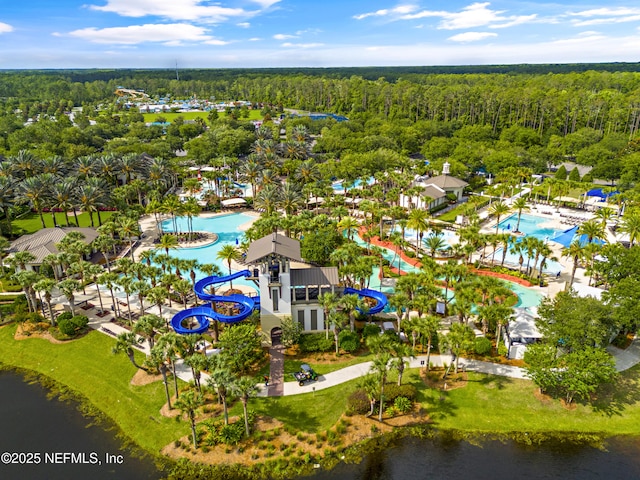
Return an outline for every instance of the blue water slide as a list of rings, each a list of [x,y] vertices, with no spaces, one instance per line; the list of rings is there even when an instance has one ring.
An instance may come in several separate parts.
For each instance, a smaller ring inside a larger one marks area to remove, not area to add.
[[[237,278],[251,276],[250,270],[244,270],[225,276],[212,276],[204,278],[197,282],[194,287],[195,292],[199,298],[205,301],[213,303],[233,303],[235,312],[233,315],[227,315],[216,311],[209,305],[191,308],[177,313],[171,320],[172,326],[177,333],[185,334],[192,333],[203,333],[207,331],[211,320],[229,324],[233,323],[237,323],[244,320],[251,315],[252,311],[260,307],[259,297],[250,297],[240,294],[234,294],[225,296],[208,293],[206,290],[209,286],[228,282]],[[188,328],[182,325],[183,321],[189,317],[193,317],[198,322],[198,326],[192,328]]]
[[[200,299],[207,301],[218,301],[213,299],[213,297],[219,297],[206,292],[206,288],[212,285],[228,282],[241,277],[247,277],[251,275],[250,270],[243,270],[226,276],[212,276],[206,277],[198,281],[194,286],[194,290]]]
[[[181,311],[174,315],[171,321],[171,324],[176,333],[183,334],[200,334],[204,333],[208,330],[210,323],[210,319],[215,319],[215,317],[210,314],[215,313],[210,307],[196,307]],[[198,325],[192,328],[190,328],[183,326],[182,321],[190,317],[194,317],[198,323]]]
[[[371,289],[364,289],[360,290],[349,287],[344,289],[344,294],[356,294],[362,297],[366,297],[374,299],[377,302],[372,306],[370,306],[367,312],[369,314],[377,314],[383,311],[386,306],[387,306],[388,302],[387,296],[383,293],[379,291]]]

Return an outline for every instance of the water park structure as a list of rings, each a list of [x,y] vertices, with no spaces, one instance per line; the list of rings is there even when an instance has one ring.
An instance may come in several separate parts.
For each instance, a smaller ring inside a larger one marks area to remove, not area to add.
[[[299,241],[274,232],[251,243],[242,261],[248,268],[225,276],[209,276],[198,281],[194,288],[196,295],[209,304],[190,308],[177,313],[170,322],[177,334],[206,333],[212,321],[230,324],[240,322],[249,317],[254,310],[259,310],[262,330],[272,341],[281,334],[281,323],[284,318],[290,317],[301,325],[305,332],[323,331],[328,326],[318,297],[326,292],[344,295],[355,294],[367,299],[369,306],[367,314],[381,313],[388,304],[386,294],[372,289],[358,289],[339,286],[338,267],[316,267],[305,262],[301,256]],[[259,296],[250,296],[245,294],[217,295],[210,288],[242,277],[254,282],[259,290]]]

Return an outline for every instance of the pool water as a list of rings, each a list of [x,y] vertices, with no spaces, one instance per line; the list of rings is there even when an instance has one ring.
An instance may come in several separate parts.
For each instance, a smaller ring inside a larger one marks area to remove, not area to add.
[[[342,181],[331,184],[334,191],[342,192],[344,191],[344,187]],[[353,188],[357,188],[363,186],[363,181],[360,179],[356,179],[352,187],[347,190],[349,190]],[[374,177],[370,177],[366,182],[367,185],[372,185],[375,181]]]
[[[520,232],[526,235],[533,236],[542,240],[550,240],[564,231],[565,230],[539,226],[549,220],[546,218],[540,217],[523,213],[521,216],[519,228]],[[503,231],[514,231],[518,223],[518,217],[516,213],[511,215],[499,223],[499,229]]]
[[[255,220],[255,216],[242,213],[235,213],[211,217],[194,217],[192,221],[194,231],[204,231],[218,234],[218,239],[215,243],[201,247],[173,249],[169,252],[172,257],[183,259],[194,259],[201,263],[212,263],[219,266],[223,274],[229,274],[227,263],[217,259],[217,255],[224,245],[230,244],[235,245],[243,241],[244,232],[240,227]],[[180,231],[184,232],[188,231],[188,221],[186,217],[178,217],[177,222]],[[234,279],[234,284],[250,286],[256,290],[256,284],[243,278]],[[173,232],[173,223],[170,218],[162,222],[163,231]],[[205,277],[204,273],[196,270],[197,280]]]
[[[175,249],[170,251],[171,256],[182,259],[195,259],[202,263],[213,263],[219,266],[224,274],[228,273],[227,263],[216,259],[217,254],[224,245],[230,244],[235,245],[242,242],[244,234],[243,227],[257,217],[243,213],[233,213],[212,217],[193,217],[193,230],[198,231],[204,231],[218,234],[218,241],[213,244],[200,247]],[[529,307],[538,306],[543,295],[533,290],[512,282],[507,282],[511,290],[519,296],[518,307]],[[389,249],[383,248],[383,257],[390,261],[394,260],[393,265],[407,272],[419,272],[420,269],[402,260]],[[369,288],[378,289],[386,293],[393,293],[393,289],[389,287],[381,287],[380,272],[379,267],[374,267],[373,272],[369,280]],[[253,282],[240,278],[234,280],[234,284],[249,286],[256,290],[256,286]],[[181,217],[177,219],[180,231],[187,231],[187,217]],[[173,222],[169,219],[162,222],[164,231],[173,231]],[[366,242],[356,235],[354,239],[360,246],[366,246]],[[198,281],[205,276],[202,272],[196,271]]]

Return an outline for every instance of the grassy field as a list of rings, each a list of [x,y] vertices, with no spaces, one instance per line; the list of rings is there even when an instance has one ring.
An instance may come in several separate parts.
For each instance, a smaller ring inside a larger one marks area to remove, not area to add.
[[[144,449],[153,453],[158,453],[162,447],[188,432],[188,424],[164,417],[160,413],[160,409],[166,400],[162,382],[157,382],[143,386],[134,386],[129,383],[136,370],[125,355],[115,355],[110,352],[116,340],[95,331],[78,340],[62,344],[53,344],[46,340],[36,338],[17,341],[13,339],[16,328],[15,324],[0,328],[0,361],[7,365],[20,367],[40,373],[68,387],[88,399],[97,408],[103,412],[119,426],[126,435]]]
[[[14,234],[30,234],[42,229],[42,224],[39,215],[35,213],[31,213],[13,221],[12,224]],[[56,219],[59,226],[66,226],[68,217],[68,223],[75,223],[75,217],[72,215],[68,216],[61,212],[56,214]],[[78,213],[78,221],[80,227],[88,227],[91,225],[89,213]],[[50,228],[54,226],[52,217],[50,213],[45,213],[43,216],[46,227]],[[103,223],[109,219],[115,212],[110,211],[100,212],[101,218]],[[94,223],[97,228],[98,222],[97,214],[94,213]]]
[[[513,432],[580,432],[610,435],[640,435],[640,365],[622,374],[616,385],[605,392],[593,405],[578,404],[568,410],[557,400],[537,398],[534,384],[528,381],[470,373],[466,387],[443,392],[426,388],[416,369],[408,370],[404,375],[405,383],[413,383],[419,390],[418,398],[436,428],[480,432],[506,433]],[[0,328],[0,357],[5,364],[29,369],[47,376],[81,394],[116,423],[131,439],[147,451],[156,453],[165,445],[188,433],[188,424],[161,416],[159,411],[165,400],[161,381],[145,386],[133,386],[129,383],[136,370],[124,355],[111,355],[114,340],[95,331],[78,340],[63,344],[52,344],[42,339],[14,340],[15,324]],[[299,430],[311,433],[324,431],[334,425],[344,411],[347,397],[357,387],[358,379],[335,387],[303,395],[250,399],[249,408],[260,414],[270,415]],[[236,402],[231,409],[231,414],[241,414],[241,405]],[[395,380],[390,373],[389,381]]]
[[[201,118],[207,122],[208,112],[192,112],[178,113],[169,112],[165,113],[147,113],[143,114],[145,123],[151,123],[157,121],[157,117],[162,117],[168,122],[172,122],[176,117],[181,117],[185,120],[194,120],[197,118]],[[249,120],[257,120],[262,119],[262,115],[259,110],[249,110]],[[223,112],[219,114],[219,118],[224,118],[227,114]]]

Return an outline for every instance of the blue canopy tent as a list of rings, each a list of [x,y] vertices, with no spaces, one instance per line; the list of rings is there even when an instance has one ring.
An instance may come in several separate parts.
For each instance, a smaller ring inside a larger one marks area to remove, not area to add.
[[[564,231],[555,237],[551,238],[551,242],[552,241],[559,243],[565,247],[569,247],[579,227],[575,226],[571,228]]]
[[[620,193],[619,191],[615,191],[609,192],[607,193],[603,192],[602,188],[596,188],[588,191],[586,194],[589,197],[598,197],[602,199],[601,201],[605,201],[608,198],[615,195]]]
[[[550,240],[560,244],[566,248],[568,248],[575,239],[578,238],[580,244],[584,246],[588,243],[588,236],[585,234],[576,237],[579,226],[575,226],[569,229],[568,229],[556,236]],[[593,239],[592,242],[601,245],[605,243],[605,242],[599,239]]]

